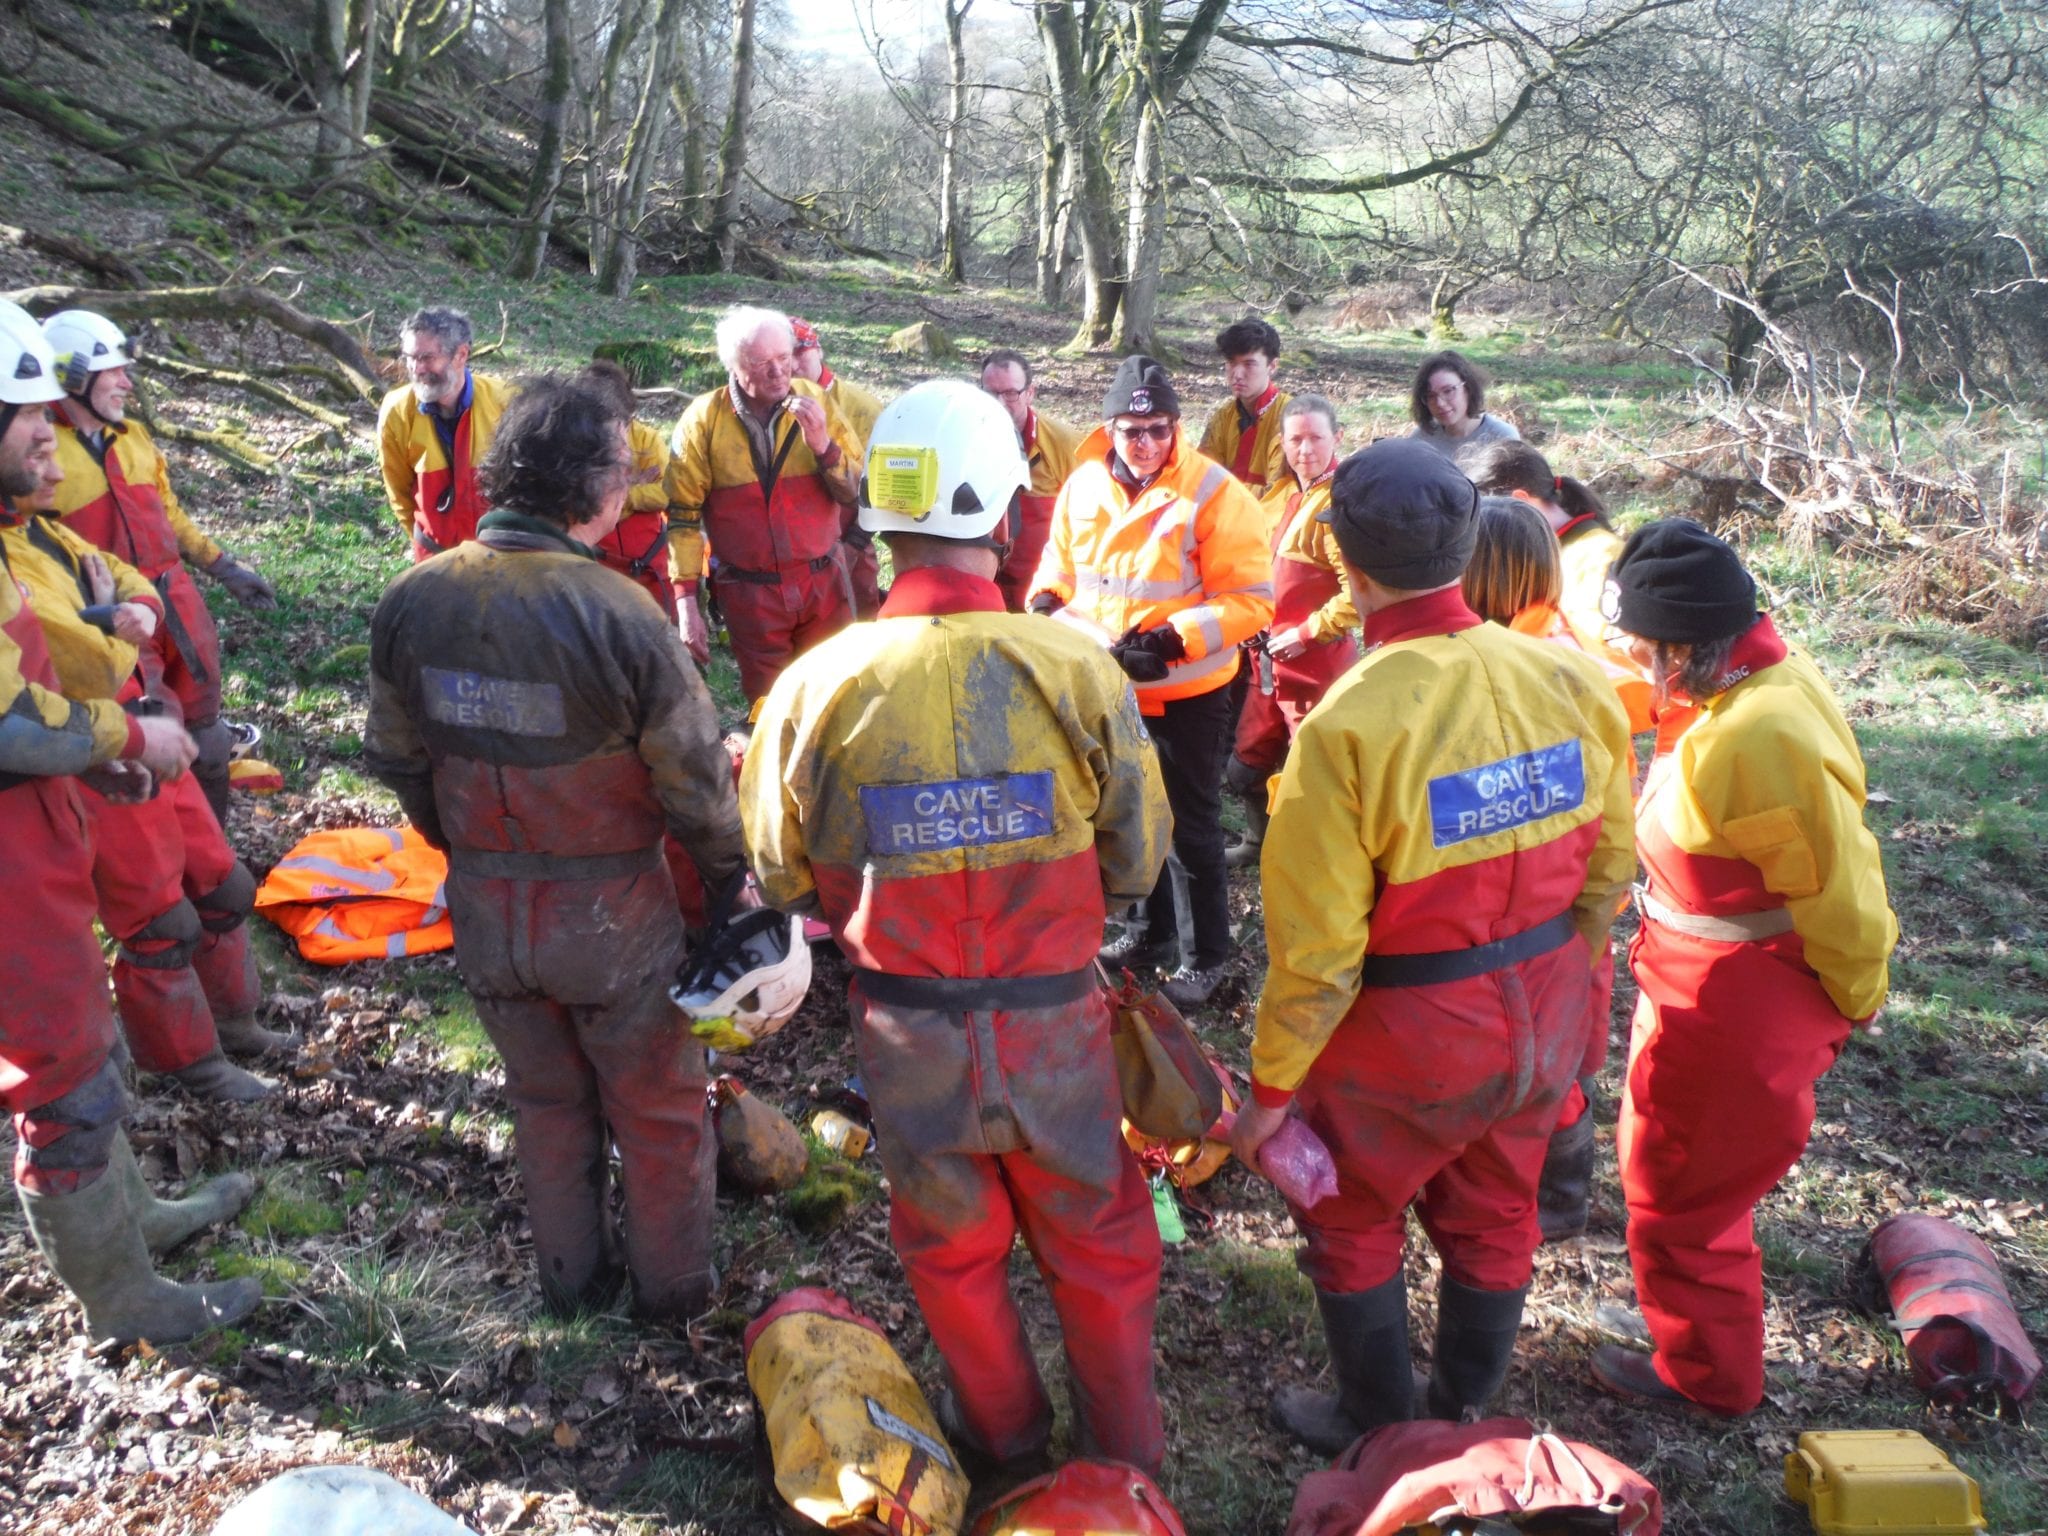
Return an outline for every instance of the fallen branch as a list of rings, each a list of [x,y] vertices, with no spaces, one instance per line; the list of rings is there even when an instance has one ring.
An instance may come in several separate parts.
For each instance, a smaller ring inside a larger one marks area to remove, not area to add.
[[[70,236],[8,225],[0,224],[0,244],[27,250],[67,262],[115,283],[138,288],[146,285],[147,279],[141,270],[127,259]]]
[[[279,466],[278,460],[253,444],[243,434],[229,430],[216,431],[190,427],[168,421],[159,415],[152,422],[152,433],[159,438],[200,447],[241,467],[265,474],[275,473]]]
[[[159,369],[180,379],[235,388],[283,406],[320,423],[327,428],[370,441],[374,436],[369,427],[342,414],[296,395],[280,386],[247,373],[233,370],[192,364],[166,357],[144,356],[144,369]]]

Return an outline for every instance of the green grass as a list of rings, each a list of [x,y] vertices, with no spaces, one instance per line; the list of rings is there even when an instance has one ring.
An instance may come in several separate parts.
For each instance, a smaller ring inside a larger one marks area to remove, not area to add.
[[[431,1249],[388,1256],[371,1247],[338,1254],[316,1277],[306,1304],[311,1319],[296,1332],[300,1345],[339,1369],[371,1369],[397,1375],[452,1368],[471,1356],[472,1345],[463,1332],[471,1318],[464,1289],[448,1257]]]
[[[341,1231],[347,1223],[348,1200],[344,1193],[326,1180],[309,1164],[283,1165],[267,1174],[263,1187],[239,1219],[241,1228],[254,1237],[274,1242],[330,1235]],[[353,1175],[359,1186],[362,1175]]]

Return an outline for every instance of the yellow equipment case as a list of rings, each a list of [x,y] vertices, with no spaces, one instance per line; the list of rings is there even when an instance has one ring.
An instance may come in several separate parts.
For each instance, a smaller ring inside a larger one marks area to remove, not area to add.
[[[1807,1507],[1818,1536],[1948,1536],[1952,1533],[1977,1533],[1986,1530],[1977,1485],[1921,1434],[1907,1430],[1808,1431],[1800,1436],[1797,1449],[1784,1458],[1786,1494]]]

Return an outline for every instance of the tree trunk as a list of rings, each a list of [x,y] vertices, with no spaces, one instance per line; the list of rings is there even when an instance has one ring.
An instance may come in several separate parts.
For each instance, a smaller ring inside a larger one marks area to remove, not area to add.
[[[948,111],[941,143],[940,217],[941,221],[941,276],[954,285],[963,282],[965,237],[960,206],[958,142],[966,110],[966,62],[963,37],[965,17],[973,0],[944,0],[944,20],[950,77]]]
[[[1037,291],[1041,303],[1051,307],[1059,301],[1063,266],[1060,247],[1065,231],[1060,205],[1063,157],[1052,119],[1052,108],[1048,102],[1046,129],[1043,136],[1038,193],[1038,227],[1036,255]]]
[[[622,197],[618,152],[620,82],[626,60],[645,20],[645,5],[639,0],[621,0],[595,89],[587,103],[588,141],[591,147],[588,210],[590,218],[589,269],[594,278],[601,276],[611,260],[611,242],[617,225],[616,216]]]
[[[1084,350],[1108,343],[1121,291],[1112,226],[1113,193],[1095,120],[1100,107],[1090,87],[1085,65],[1081,25],[1069,0],[1045,0],[1038,13],[1062,144],[1072,167],[1070,218],[1082,249],[1084,313],[1069,349]]]
[[[318,116],[316,144],[311,169],[312,178],[318,182],[334,175],[348,145],[349,104],[346,90],[348,26],[348,0],[318,0],[313,19],[311,66],[311,84]]]
[[[349,24],[356,51],[349,65],[349,132],[358,147],[365,142],[369,123],[369,113],[376,66],[376,46],[378,38],[378,0],[351,0]]]
[[[740,187],[745,168],[754,71],[754,27],[756,0],[734,0],[731,103],[720,144],[718,193],[711,226],[718,250],[721,270],[730,272],[733,266],[740,209]]]
[[[1164,127],[1162,110],[1148,88],[1141,102],[1131,168],[1125,258],[1126,279],[1116,346],[1124,354],[1156,352],[1154,334],[1164,238]]]
[[[617,227],[611,232],[607,258],[597,278],[601,291],[621,299],[629,295],[636,275],[639,244],[637,228],[645,213],[656,149],[666,128],[669,105],[669,83],[684,0],[662,0],[649,53],[648,66],[634,119],[625,143],[619,196],[614,214]]]
[[[538,142],[523,215],[529,225],[521,230],[508,273],[514,280],[531,281],[539,276],[544,266],[549,232],[562,179],[569,100],[573,78],[569,0],[544,0],[545,70]]]

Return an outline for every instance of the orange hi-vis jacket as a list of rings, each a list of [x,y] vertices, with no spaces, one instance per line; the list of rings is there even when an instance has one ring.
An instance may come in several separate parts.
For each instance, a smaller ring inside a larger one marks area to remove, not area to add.
[[[1271,384],[1253,407],[1246,407],[1233,397],[1212,413],[1206,424],[1199,451],[1225,466],[1257,495],[1263,495],[1268,487],[1292,480],[1282,453],[1282,420],[1291,397]]]
[[[1367,956],[1432,954],[1492,944],[1568,913],[1592,957],[1600,957],[1635,868],[1627,726],[1612,688],[1588,657],[1478,621],[1455,588],[1385,608],[1366,621],[1368,652],[1304,721],[1275,787],[1261,878],[1270,957],[1251,1050],[1254,1096],[1267,1105],[1287,1102],[1341,1023],[1366,1001],[1360,978]]]
[[[382,471],[392,512],[414,543],[415,559],[423,559],[474,537],[478,520],[489,507],[475,474],[512,394],[508,386],[494,378],[470,371],[471,403],[454,428],[455,464],[453,469],[435,426],[408,384],[388,392],[379,409],[379,436]]]
[[[706,537],[724,564],[759,575],[804,570],[833,555],[842,535],[842,507],[855,500],[863,452],[844,416],[815,383],[794,379],[790,392],[819,401],[825,407],[828,432],[840,455],[829,469],[820,465],[795,422],[779,409],[771,419],[778,462],[756,465],[748,433],[739,420],[730,383],[700,396],[684,411],[670,438],[671,455],[665,482],[671,529],[672,577],[680,582],[700,577]]]
[[[447,949],[454,943],[446,902],[447,857],[411,829],[341,828],[316,831],[289,850],[265,879],[255,895],[255,909],[296,939],[302,957],[316,964],[338,965],[360,960],[396,958]]]
[[[138,571],[46,515],[32,515],[17,522],[0,513],[0,550],[13,577],[27,590],[63,693],[71,700],[118,700],[138,668],[138,648],[82,618],[81,610],[93,603],[81,566],[86,557],[99,556],[114,578],[117,601],[139,603],[152,608],[163,623],[163,600]]]
[[[129,421],[111,426],[104,464],[74,426],[58,422],[56,459],[65,477],[56,487],[52,513],[95,546],[120,558],[153,582],[182,559],[203,569],[219,558],[223,550],[190,520],[170,487],[166,460],[141,422]]]
[[[1185,659],[1172,664],[1165,680],[1135,686],[1142,712],[1160,715],[1167,703],[1227,686],[1239,665],[1238,644],[1269,625],[1274,611],[1273,571],[1264,515],[1250,493],[1221,465],[1191,449],[1177,427],[1173,452],[1153,482],[1133,498],[1109,468],[1110,438],[1100,427],[1084,441],[1056,506],[1053,526],[1029,595],[1051,591],[1065,604],[1055,615],[1109,646],[1134,626],[1144,631],[1172,625],[1185,647]]]

